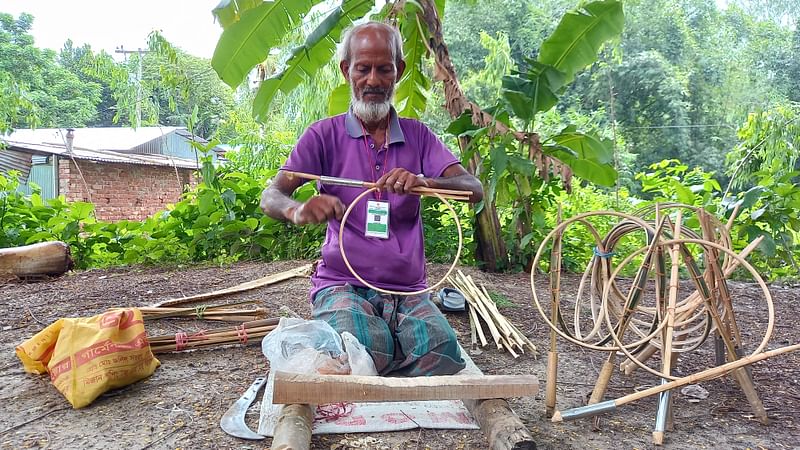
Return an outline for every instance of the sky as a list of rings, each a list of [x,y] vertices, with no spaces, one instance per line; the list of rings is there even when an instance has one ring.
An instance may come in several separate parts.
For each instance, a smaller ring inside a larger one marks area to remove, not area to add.
[[[88,42],[94,51],[104,50],[119,60],[123,59],[122,55],[113,52],[122,45],[126,51],[147,47],[147,36],[153,30],[159,30],[169,42],[190,54],[210,59],[222,29],[215,21],[211,11],[220,0],[124,0],[120,1],[76,0],[0,0],[0,11],[18,17],[20,13],[27,12],[34,16],[32,31],[36,47],[60,50],[67,39],[71,39],[78,47]]]

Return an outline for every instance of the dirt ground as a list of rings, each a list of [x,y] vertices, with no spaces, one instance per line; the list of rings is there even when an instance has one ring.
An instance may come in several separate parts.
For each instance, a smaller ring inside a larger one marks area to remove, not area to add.
[[[278,263],[247,262],[221,267],[151,268],[133,267],[77,272],[53,279],[0,284],[0,380],[0,449],[57,448],[195,449],[199,448],[266,449],[270,441],[242,441],[225,434],[219,427],[220,417],[258,375],[266,373],[269,367],[258,345],[159,355],[162,364],[149,379],[106,394],[85,409],[73,410],[45,376],[25,374],[13,348],[59,317],[96,315],[110,307],[148,305],[161,300],[219,289],[299,266],[302,261],[286,261]],[[526,354],[517,359],[488,346],[470,356],[485,374],[535,374],[541,381],[540,393],[536,398],[510,399],[511,405],[534,434],[540,449],[649,449],[656,408],[655,398],[640,400],[603,417],[595,431],[591,419],[554,424],[544,417],[544,387],[548,329],[533,306],[527,274],[487,274],[467,267],[478,282],[514,303],[501,311],[541,349],[538,358]],[[756,421],[742,392],[730,377],[700,383],[710,394],[699,402],[677,391],[674,396],[675,430],[666,434],[666,448],[784,449],[800,448],[800,353],[775,358],[753,365],[752,374],[772,422],[766,427]],[[489,445],[480,431],[415,430],[391,433],[314,436],[313,449],[486,449]],[[588,351],[560,340],[560,367],[558,385],[558,408],[562,410],[584,404],[606,354]],[[284,306],[304,317],[310,315],[307,301],[308,279],[299,278],[222,299],[223,302],[254,298],[276,313]],[[800,287],[771,286],[776,306],[776,327],[769,349],[800,342],[800,329],[795,321],[800,304]],[[740,328],[752,343],[762,338],[766,311],[757,285],[735,282],[731,284]],[[657,378],[640,370],[629,376],[614,374],[606,398],[616,398],[659,383]],[[679,359],[676,372],[682,376],[709,367],[715,356],[710,338],[700,349]],[[147,323],[150,335],[209,328],[223,325],[163,319]],[[465,314],[449,314],[449,318],[465,348],[470,348],[469,324]],[[576,289],[578,276],[567,276],[562,283],[567,291]],[[251,429],[257,429],[258,406],[247,416]],[[431,266],[431,280],[441,276],[446,267]]]

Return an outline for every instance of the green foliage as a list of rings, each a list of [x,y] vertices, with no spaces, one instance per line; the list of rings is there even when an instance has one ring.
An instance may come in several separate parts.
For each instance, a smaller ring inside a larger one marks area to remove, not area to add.
[[[0,128],[4,132],[13,127],[48,126],[66,126],[79,127],[91,122],[97,114],[96,106],[100,101],[100,87],[97,83],[84,81],[58,64],[55,53],[49,50],[42,50],[34,46],[33,38],[29,33],[33,23],[33,16],[23,13],[16,20],[10,14],[0,13],[0,90],[2,94],[0,118]]]
[[[740,250],[759,237],[765,238],[758,251],[749,259],[761,273],[772,279],[781,278],[797,278],[800,250],[796,245],[800,232],[800,186],[792,180],[799,172],[789,172],[777,178],[768,172],[757,173],[759,184],[746,191],[739,193],[736,198],[722,196],[720,186],[713,176],[699,168],[690,169],[675,159],[652,165],[650,172],[637,174],[636,178],[642,182],[642,191],[652,196],[652,202],[677,202],[702,207],[719,218],[729,216],[736,207],[740,209],[731,231],[734,250]]]
[[[426,258],[429,262],[446,264],[452,262],[455,257],[457,237],[457,229],[451,212],[441,201],[433,197],[422,197],[422,211],[424,239]],[[475,264],[475,247],[472,224],[463,218],[471,216],[470,206],[462,202],[451,202],[459,217],[463,235],[463,248],[460,261],[467,264]]]
[[[646,194],[655,202],[675,202],[693,206],[710,207],[717,203],[721,188],[719,184],[713,177],[713,173],[708,173],[697,167],[691,170],[687,165],[682,164],[677,160],[665,160],[650,166],[651,171],[637,174],[636,179],[640,181],[642,186],[642,192]]]
[[[0,72],[0,136],[11,132],[14,124],[22,122],[23,123],[35,124],[37,122],[35,105],[27,98],[27,94],[8,74]]]
[[[0,176],[0,247],[10,247],[57,239],[70,245],[79,268],[124,264],[208,261],[228,262],[243,258],[282,259],[309,259],[316,256],[323,238],[323,227],[294,227],[263,216],[259,210],[259,195],[264,185],[264,179],[258,180],[240,172],[217,172],[206,155],[203,162],[204,181],[172,207],[141,222],[122,221],[115,223],[98,222],[93,217],[93,204],[81,202],[66,203],[63,197],[43,202],[38,193],[25,197],[17,191],[18,183],[14,176]],[[304,199],[313,194],[313,185],[307,184],[298,191],[297,198]]]
[[[319,1],[305,0],[278,0],[269,2],[263,2],[252,8],[239,10],[239,14],[231,15],[228,9],[215,9],[214,11],[224,29],[212,58],[212,66],[224,82],[234,89],[240,84],[255,65],[265,60],[270,50],[282,43],[284,37],[291,29],[299,24],[302,17]],[[234,19],[238,15],[238,20]]]
[[[548,65],[565,74],[564,83],[570,83],[574,78],[576,73],[597,60],[597,55],[600,48],[606,41],[616,38],[622,33],[624,18],[621,2],[610,0],[588,3],[580,10],[569,12],[564,15],[555,31],[541,44],[538,62]]]
[[[488,51],[484,59],[484,66],[478,71],[469,70],[463,78],[462,87],[469,98],[479,105],[490,105],[495,103],[501,92],[503,78],[516,68],[516,64],[512,58],[508,35],[499,31],[496,38],[481,30],[479,41],[481,46]]]
[[[513,302],[507,297],[501,293],[492,291],[489,291],[488,293],[491,300],[495,303],[498,308],[502,308],[513,307],[517,305]]]
[[[617,178],[617,173],[613,166],[613,154],[611,141],[601,139],[590,133],[579,133],[574,125],[570,125],[556,135],[549,138],[553,145],[545,145],[543,148],[545,152],[554,156],[571,167],[575,175],[592,182],[604,186],[613,186]]]
[[[424,64],[428,51],[426,45],[426,31],[416,18],[417,14],[422,13],[420,6],[415,2],[407,2],[403,11],[404,17],[400,29],[404,42],[404,55],[406,63],[405,71],[396,88],[395,99],[399,116],[420,118],[425,111],[430,83],[429,77],[424,73]]]
[[[768,110],[749,114],[746,122],[738,131],[740,142],[727,156],[728,165],[731,176],[729,189],[750,187],[764,177],[764,172],[775,178],[781,178],[797,169],[798,153],[800,149],[800,103],[791,103],[787,105],[779,105]]]
[[[259,120],[266,121],[269,106],[278,91],[287,94],[305,80],[313,77],[317,70],[329,62],[336,50],[336,44],[345,27],[371,10],[375,0],[343,0],[341,6],[330,13],[307,38],[304,44],[294,49],[283,70],[279,73],[263,81],[254,100],[253,109],[254,116]]]

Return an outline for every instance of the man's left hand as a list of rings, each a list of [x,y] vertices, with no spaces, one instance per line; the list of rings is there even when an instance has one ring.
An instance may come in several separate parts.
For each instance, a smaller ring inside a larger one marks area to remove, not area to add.
[[[399,194],[409,194],[413,188],[419,186],[428,187],[428,183],[426,182],[424,177],[418,176],[402,168],[396,168],[383,175],[376,183],[376,187],[380,190],[385,190],[392,193]]]

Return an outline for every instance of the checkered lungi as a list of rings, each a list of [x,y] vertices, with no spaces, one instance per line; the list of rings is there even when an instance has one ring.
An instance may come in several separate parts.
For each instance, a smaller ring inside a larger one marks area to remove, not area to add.
[[[444,316],[430,299],[429,294],[410,296],[385,295],[367,288],[348,285],[331,287],[319,291],[315,296],[312,307],[313,319],[324,320],[339,332],[347,331],[354,335],[368,350],[380,375],[422,376],[455,374],[465,367],[454,331]]]

